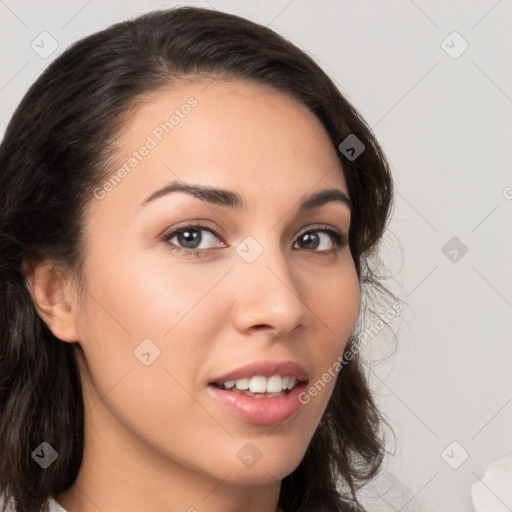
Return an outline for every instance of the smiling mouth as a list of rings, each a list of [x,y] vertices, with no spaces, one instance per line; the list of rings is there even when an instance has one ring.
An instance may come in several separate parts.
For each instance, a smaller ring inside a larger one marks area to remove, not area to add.
[[[208,383],[208,391],[224,410],[245,422],[257,425],[276,425],[288,420],[295,416],[303,405],[299,398],[308,383],[307,372],[293,369],[267,365],[262,365],[256,370],[254,366],[246,372],[238,370],[216,378]]]

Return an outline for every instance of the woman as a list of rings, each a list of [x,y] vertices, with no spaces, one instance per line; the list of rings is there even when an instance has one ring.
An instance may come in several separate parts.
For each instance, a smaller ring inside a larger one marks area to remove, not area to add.
[[[387,224],[392,200],[392,180],[385,157],[364,121],[309,56],[269,29],[230,14],[186,7],[150,13],[116,25],[79,41],[55,60],[27,92],[12,118],[0,147],[1,249],[0,485],[7,501],[19,512],[46,510],[93,511],[342,511],[358,509],[356,490],[378,472],[384,451],[379,432],[382,420],[369,391],[359,359],[358,328],[370,291],[385,291],[370,264]]]

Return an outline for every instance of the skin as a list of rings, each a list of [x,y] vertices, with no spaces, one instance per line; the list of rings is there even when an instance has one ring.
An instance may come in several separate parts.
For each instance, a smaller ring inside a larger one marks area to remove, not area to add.
[[[351,210],[339,200],[300,214],[296,209],[303,196],[331,187],[349,194],[336,151],[317,118],[299,102],[262,85],[217,80],[207,85],[197,82],[155,92],[126,117],[126,128],[121,134],[112,173],[144,143],[149,133],[192,95],[199,104],[103,199],[92,199],[85,214],[85,264],[82,283],[39,262],[28,269],[32,294],[39,313],[55,335],[64,342],[76,343],[85,405],[85,454],[78,477],[72,487],[55,497],[69,512],[193,511],[204,512],[276,512],[281,481],[298,466],[327,405],[334,386],[334,379],[292,418],[279,425],[263,426],[242,421],[224,410],[207,392],[206,385],[213,378],[255,360],[295,360],[306,366],[311,384],[319,380],[342,352],[358,316],[360,292],[356,270],[347,244],[334,253],[335,241],[315,226],[322,223],[348,236]],[[147,196],[173,180],[237,191],[246,205],[243,210],[207,203],[181,192],[163,196],[139,207]],[[176,236],[169,242],[161,237],[193,220],[217,230],[219,238],[202,230],[201,257],[170,250],[172,244],[181,245]],[[160,349],[160,356],[147,367],[134,356],[134,349],[147,337]],[[246,263],[235,250],[248,235],[254,238],[264,251],[253,263]],[[241,463],[236,453],[250,441],[261,453],[261,459],[250,468]],[[319,237],[320,246],[311,249],[298,234],[313,230]]]

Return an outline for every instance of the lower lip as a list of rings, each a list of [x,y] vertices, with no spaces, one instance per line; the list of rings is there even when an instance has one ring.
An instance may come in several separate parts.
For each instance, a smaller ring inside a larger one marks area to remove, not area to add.
[[[302,404],[299,400],[299,395],[305,387],[305,383],[301,383],[284,396],[271,398],[256,398],[245,395],[241,393],[223,390],[211,385],[207,388],[210,394],[229,412],[240,419],[253,424],[262,425],[274,425],[279,424],[294,417],[298,412]]]

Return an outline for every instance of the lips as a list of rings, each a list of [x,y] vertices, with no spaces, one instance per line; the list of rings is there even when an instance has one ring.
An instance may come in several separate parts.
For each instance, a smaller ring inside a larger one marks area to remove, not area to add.
[[[208,383],[207,390],[209,394],[218,404],[222,409],[241,420],[248,423],[265,426],[276,425],[292,419],[298,414],[302,404],[298,397],[305,388],[308,381],[308,373],[305,367],[293,361],[261,361],[242,366],[229,372],[214,378]],[[271,392],[255,393],[246,388],[253,388],[254,383],[257,389],[264,380],[280,382],[286,382],[290,387],[275,393]],[[244,390],[237,389],[239,383]]]

